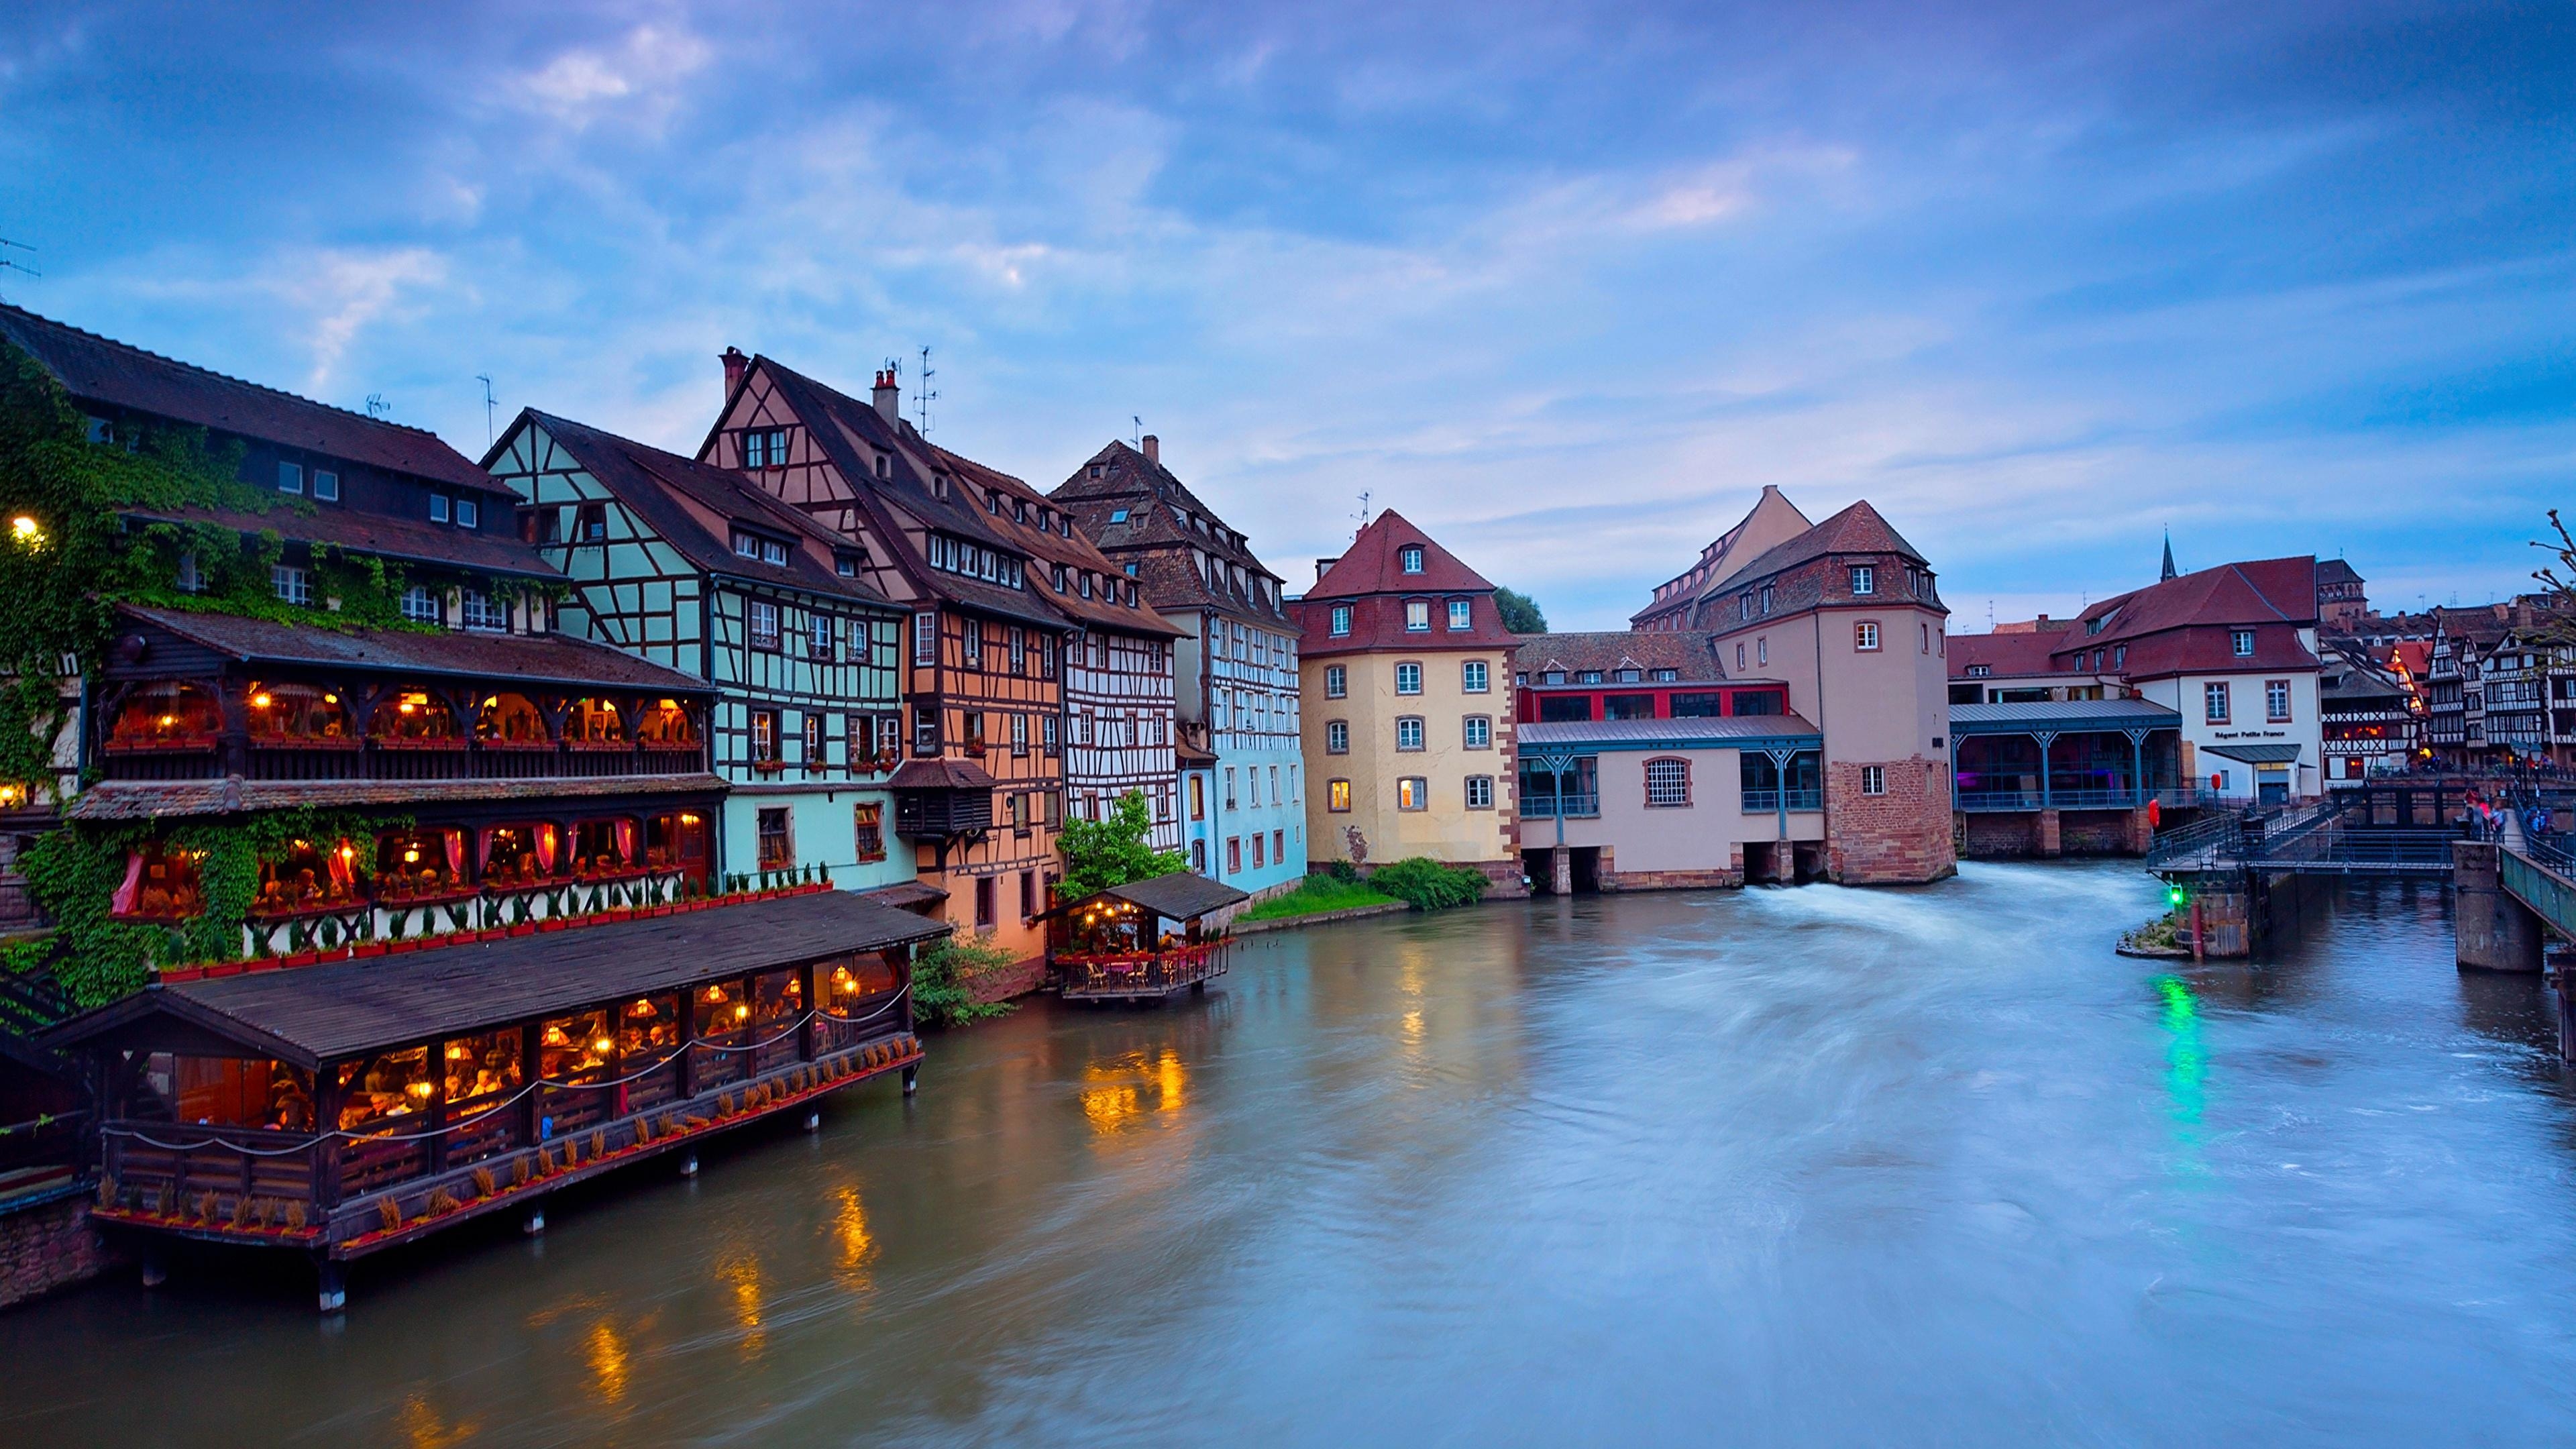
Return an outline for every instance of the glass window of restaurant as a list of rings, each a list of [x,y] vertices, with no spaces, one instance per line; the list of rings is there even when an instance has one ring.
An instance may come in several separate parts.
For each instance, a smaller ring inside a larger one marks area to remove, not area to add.
[[[453,898],[474,891],[465,868],[464,831],[452,828],[388,832],[378,836],[371,893],[376,901],[389,904]]]
[[[616,1042],[607,1011],[589,1011],[551,1020],[541,1026],[539,1036],[539,1075],[548,1085],[542,1088],[539,1103],[539,1136],[547,1139],[590,1124],[609,1114],[605,1093],[595,1087],[615,1074]]]
[[[513,1144],[507,1128],[511,1120],[488,1115],[511,1104],[523,1084],[522,1038],[518,1029],[507,1029],[479,1035],[450,1039],[443,1044],[443,1123],[447,1126],[480,1129],[451,1136],[449,1143],[449,1165],[458,1165],[508,1149]]]
[[[743,982],[714,982],[692,992],[693,1036],[697,1042],[731,1048],[749,1039],[751,1004],[744,997]],[[692,1071],[695,1082],[702,1087],[740,1080],[748,1071],[745,1054],[737,1051],[702,1050]]]
[[[143,684],[121,701],[106,742],[109,749],[194,748],[212,744],[221,731],[220,711],[213,693],[201,686],[176,682],[162,681]]]
[[[460,743],[462,735],[450,706],[423,688],[402,688],[391,691],[376,704],[370,723],[369,735],[381,743],[442,746]]]
[[[409,1134],[419,1128],[413,1120],[425,1113],[438,1088],[429,1066],[429,1047],[423,1045],[372,1055],[361,1060],[341,1063],[336,1069],[341,1101],[335,1127],[340,1131],[371,1135]]]
[[[247,693],[249,734],[254,743],[278,744],[311,742],[352,743],[347,715],[339,695],[319,686],[287,682],[252,682]]]
[[[282,853],[259,863],[259,882],[251,910],[254,915],[279,915],[346,907],[363,901],[357,882],[358,848],[348,841],[321,842],[297,838],[290,841]]]
[[[706,857],[705,834],[702,818],[694,812],[683,811],[649,817],[645,823],[645,868],[653,870],[678,869],[698,873],[703,873]]]
[[[482,877],[485,884],[503,886],[519,883],[533,884],[554,877],[561,837],[556,826],[547,821],[494,827],[484,831]]]
[[[676,993],[637,998],[619,1010],[618,1044],[621,1074],[635,1078],[621,1090],[621,1110],[643,1110],[675,1098],[678,1091],[677,1069],[655,1070],[674,1059],[681,1046],[681,996]]]
[[[144,1058],[124,1097],[121,1115],[133,1120],[172,1121],[197,1125],[251,1127],[306,1133],[314,1127],[313,1079],[310,1073],[273,1059],[157,1054]]]
[[[637,844],[636,820],[625,816],[607,819],[579,821],[573,827],[572,872],[578,878],[593,878],[627,873],[634,869]]]
[[[544,717],[535,704],[522,694],[505,692],[485,697],[476,718],[474,736],[483,743],[518,746],[545,746],[552,742]]]

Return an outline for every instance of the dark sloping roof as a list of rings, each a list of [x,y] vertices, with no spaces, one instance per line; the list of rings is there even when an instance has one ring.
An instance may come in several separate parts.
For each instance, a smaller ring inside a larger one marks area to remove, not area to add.
[[[504,532],[461,528],[334,507],[278,507],[263,513],[186,507],[163,508],[131,506],[120,511],[128,519],[211,524],[251,535],[270,530],[285,539],[306,543],[323,543],[396,561],[460,567],[556,581],[564,577],[531,546]]]
[[[1952,732],[1959,735],[2011,733],[2034,728],[2078,731],[2135,728],[2162,729],[2179,728],[2181,721],[2178,712],[2142,699],[2103,699],[1950,705],[1949,716]]]
[[[1112,562],[1077,528],[1055,533],[1037,526],[1044,514],[1056,512],[1051,502],[1022,480],[935,446],[932,451],[976,496],[1007,500],[998,512],[987,506],[988,521],[1005,537],[1006,546],[1029,556],[1028,583],[1031,592],[1084,626],[1152,638],[1174,638],[1184,632],[1157,613],[1139,587],[1137,603],[1129,604],[1122,595],[1129,580],[1120,565]],[[1077,574],[1085,570],[1108,581],[1088,598],[1082,597]],[[1063,589],[1053,587],[1053,566],[1061,564],[1069,571]],[[1108,589],[1120,590],[1119,597],[1110,597]],[[1019,516],[1023,507],[1028,515],[1024,523]]]
[[[2061,646],[2089,648],[2171,629],[2196,626],[2278,623],[2313,624],[2317,621],[2315,561],[2310,555],[2217,565],[2095,603],[2078,616],[2085,628],[2056,637]]]
[[[1675,668],[1681,682],[1715,681],[1727,678],[1712,632],[1650,630],[1565,633],[1523,636],[1515,656],[1514,669],[1534,675],[1549,669],[1562,669],[1574,674],[1595,669],[1607,676],[1620,668],[1636,667],[1649,673],[1658,668]]]
[[[2345,559],[2339,558],[2317,560],[2315,564],[2316,582],[2321,586],[2333,584],[2358,583],[2363,580]]]
[[[74,397],[371,465],[460,488],[505,492],[495,481],[429,431],[374,418],[183,363],[0,303],[0,335],[27,352]]]
[[[1048,495],[1074,515],[1081,529],[1103,553],[1124,564],[1134,563],[1150,600],[1165,609],[1208,608],[1275,627],[1285,624],[1283,578],[1264,565],[1237,533],[1166,467],[1123,442],[1111,441]],[[1268,582],[1267,599],[1258,590],[1234,588],[1232,572],[1237,567]],[[1214,584],[1196,565],[1196,553],[1211,555],[1229,566]]]
[[[723,792],[727,782],[710,772],[682,774],[405,781],[248,781],[236,776],[218,780],[130,782],[113,781],[87,786],[62,812],[65,819],[93,822],[205,816],[305,807],[360,807],[614,798]]]
[[[1633,625],[1664,616],[1692,616],[1724,586],[1756,552],[1755,537],[1790,525],[1791,520],[1800,531],[1814,526],[1775,485],[1765,484],[1748,514],[1704,548],[1692,567],[1657,587],[1651,604],[1631,616]]]
[[[1835,554],[1892,553],[1919,565],[1927,562],[1866,500],[1857,502],[1801,534],[1760,555],[1728,578],[1749,580],[1782,571],[1813,560]]]
[[[139,1012],[168,1011],[218,1033],[277,1049],[288,1060],[307,1067],[350,1055],[493,1027],[753,972],[909,943],[945,934],[949,926],[845,892],[827,891],[386,957],[162,985],[144,994],[140,1006],[110,1007],[64,1024],[48,1039],[67,1045],[110,1031]]]
[[[121,604],[119,613],[155,626],[237,660],[354,668],[372,672],[456,675],[568,685],[704,693],[710,688],[704,681],[601,644],[558,633],[531,634],[357,628],[344,631],[228,615]]]
[[[1348,599],[1373,594],[1401,594],[1431,592],[1490,592],[1496,587],[1391,508],[1371,519],[1303,597],[1308,600]],[[1399,551],[1412,544],[1424,550],[1424,570],[1406,574],[1400,565]]]
[[[705,464],[567,419],[528,409],[511,431],[531,423],[699,569],[850,599],[886,604],[881,595],[836,571],[831,559],[850,544],[800,510],[787,506],[737,472]],[[784,566],[770,565],[735,553],[729,528],[721,537],[689,504],[754,531],[782,535],[793,543]],[[506,433],[494,456],[511,437]]]
[[[2287,763],[2296,762],[2303,748],[2296,744],[2213,744],[2198,747],[2200,753],[2214,755],[2250,764]]]
[[[1796,742],[1802,748],[1821,738],[1816,727],[1796,714],[1578,722],[1525,723],[1514,725],[1514,748],[1524,760],[1535,751],[1553,748],[1738,748],[1752,742],[1778,739]]]
[[[949,789],[992,789],[999,783],[983,767],[969,760],[945,758],[907,760],[889,777],[885,787],[894,790]]]
[[[1950,678],[1965,679],[1971,666],[1985,666],[1989,677],[2003,678],[2045,675],[2060,671],[2053,657],[2056,645],[2067,636],[2062,632],[1995,632],[1981,635],[1951,635],[1948,640]]]
[[[1103,894],[1121,899],[1173,920],[1189,920],[1221,908],[1250,900],[1247,892],[1192,872],[1180,871],[1109,888]]]

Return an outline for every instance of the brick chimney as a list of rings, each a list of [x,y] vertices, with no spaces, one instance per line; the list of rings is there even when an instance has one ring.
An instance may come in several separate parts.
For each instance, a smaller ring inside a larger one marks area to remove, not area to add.
[[[1147,462],[1159,465],[1159,440],[1156,435],[1146,434],[1141,438],[1141,450]]]
[[[729,401],[748,366],[749,359],[737,348],[729,346],[720,356],[724,371],[726,396]]]
[[[900,421],[901,406],[900,389],[893,369],[883,369],[876,374],[872,394],[872,401],[877,412],[890,424]]]

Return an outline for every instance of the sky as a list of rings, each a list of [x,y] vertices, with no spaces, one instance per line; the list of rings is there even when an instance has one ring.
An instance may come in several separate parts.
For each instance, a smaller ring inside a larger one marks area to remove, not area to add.
[[[1933,563],[1960,633],[2151,582],[2167,528],[2182,566],[2305,552],[2351,560],[2383,608],[2486,600],[2522,586],[2576,468],[2576,12],[2564,6],[2313,4],[1468,5],[1154,3],[132,6],[76,3],[0,11],[0,224],[9,301],[153,350],[352,408],[371,397],[479,457],[489,376],[500,422],[529,405],[694,453],[720,400],[722,348],[761,352],[859,394],[886,358],[934,365],[933,440],[1050,489],[1111,438],[1157,433],[1165,460],[1297,590],[1372,509],[1396,508],[1492,580],[1533,593],[1557,628],[1615,628],[1773,483],[1815,519],[1866,497]]]

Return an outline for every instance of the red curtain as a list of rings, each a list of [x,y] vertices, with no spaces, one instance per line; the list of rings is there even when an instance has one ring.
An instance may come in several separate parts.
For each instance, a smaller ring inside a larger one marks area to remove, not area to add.
[[[121,884],[112,897],[111,910],[113,914],[131,914],[135,908],[144,862],[139,852],[129,852],[127,868]]]
[[[635,822],[630,818],[619,817],[613,822],[617,849],[622,864],[632,867],[637,861],[635,842]]]
[[[558,847],[557,831],[554,824],[547,823],[537,827],[536,844],[541,870],[550,875],[555,871]]]
[[[334,885],[345,889],[354,886],[354,873],[352,863],[354,849],[350,842],[343,837],[328,853],[326,863],[329,876]]]
[[[464,863],[464,843],[461,829],[448,829],[443,832],[445,857],[451,874],[461,877]]]

